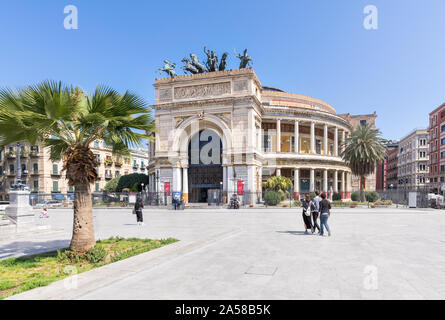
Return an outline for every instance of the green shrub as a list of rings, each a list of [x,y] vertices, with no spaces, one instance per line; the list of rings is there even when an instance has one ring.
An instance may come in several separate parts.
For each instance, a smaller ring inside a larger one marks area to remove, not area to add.
[[[85,257],[88,262],[93,263],[98,263],[104,261],[107,255],[107,251],[101,246],[97,245],[92,248],[88,249],[85,254]]]
[[[366,192],[365,193],[366,201],[370,202],[374,202],[378,200],[380,197],[380,195],[375,191],[368,191]]]
[[[317,195],[313,192],[309,192],[311,193],[309,194],[311,199],[315,198],[316,196]]]
[[[276,206],[279,202],[280,204],[281,198],[280,193],[276,191],[268,190],[270,191],[266,191],[264,198],[265,204],[268,206]]]
[[[117,187],[117,192],[121,192],[125,188],[129,188],[131,189],[136,183],[140,186],[143,182],[145,184],[143,185],[148,185],[148,175],[144,174],[136,173],[132,173],[134,174],[125,175],[120,177]]]
[[[351,195],[351,200],[356,202],[360,201],[360,192],[353,192]]]
[[[340,201],[341,199],[341,194],[339,193],[334,193],[333,196],[333,201]]]
[[[302,206],[302,202],[297,200],[293,202],[293,206],[297,207],[301,207]]]
[[[130,191],[133,192],[137,192],[140,190],[138,190],[140,185],[139,184],[137,181],[131,188]]]
[[[117,192],[118,183],[120,178],[121,177],[117,177],[112,179],[105,185],[104,190],[104,191],[109,192]]]

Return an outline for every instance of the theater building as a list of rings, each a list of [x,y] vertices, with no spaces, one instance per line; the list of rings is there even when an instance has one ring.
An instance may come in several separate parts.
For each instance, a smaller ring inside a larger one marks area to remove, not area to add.
[[[302,194],[317,190],[331,194],[340,193],[343,199],[350,199],[352,178],[350,169],[340,157],[341,144],[354,128],[345,115],[338,115],[332,106],[316,98],[287,92],[262,85],[252,68],[155,79],[155,102],[154,106],[156,127],[155,141],[149,144],[150,158],[148,167],[149,181],[149,191],[153,192],[181,194],[187,202],[206,202],[216,190],[226,196],[236,192],[248,199],[247,203],[254,203],[261,198],[262,182],[275,175],[289,177],[293,182],[293,192],[295,200]]]

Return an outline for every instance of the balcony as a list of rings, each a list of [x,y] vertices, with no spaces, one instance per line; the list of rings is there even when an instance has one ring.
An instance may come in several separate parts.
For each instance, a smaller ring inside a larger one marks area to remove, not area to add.
[[[105,174],[105,179],[108,180],[112,179],[113,178],[112,174]]]
[[[14,177],[15,175],[15,171],[10,171],[9,170],[8,177]]]
[[[104,161],[104,165],[107,166],[112,166],[113,162],[111,159],[105,159]]]
[[[15,159],[16,157],[16,153],[14,151],[10,151],[6,153],[6,157],[9,159]]]
[[[137,164],[133,164],[133,168],[136,169],[138,169],[140,165],[136,163]]]
[[[119,160],[116,160],[114,163],[115,167],[121,167],[123,164],[123,162]]]
[[[52,171],[51,174],[51,176],[56,176],[60,177],[61,175],[62,174],[58,171]]]
[[[27,170],[22,170],[22,175],[28,175],[29,171]]]

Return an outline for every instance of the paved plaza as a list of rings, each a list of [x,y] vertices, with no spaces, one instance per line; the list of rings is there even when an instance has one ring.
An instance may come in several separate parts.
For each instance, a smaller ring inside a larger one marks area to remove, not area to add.
[[[13,299],[445,299],[445,241],[443,235],[445,224],[445,211],[385,208],[377,209],[333,209],[329,223],[333,232],[332,238],[304,234],[300,209],[231,209],[197,209],[181,211],[144,209],[145,226],[137,226],[130,209],[94,209],[94,216],[97,238],[107,238],[112,236],[154,238],[173,237],[179,239],[177,243],[78,275],[74,286],[67,286],[64,280],[11,297]],[[0,258],[51,250],[68,246],[71,234],[72,211],[64,209],[50,210],[50,218],[41,223],[51,223],[54,233],[32,235],[8,241],[0,241]]]

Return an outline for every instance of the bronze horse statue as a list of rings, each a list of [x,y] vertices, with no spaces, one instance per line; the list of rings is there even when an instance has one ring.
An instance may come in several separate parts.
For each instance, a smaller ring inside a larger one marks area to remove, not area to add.
[[[181,68],[183,69],[185,73],[186,71],[192,74],[196,74],[200,72],[198,70],[197,68],[193,66],[192,62],[187,58],[183,58],[181,61],[182,63],[183,61],[186,65]]]

